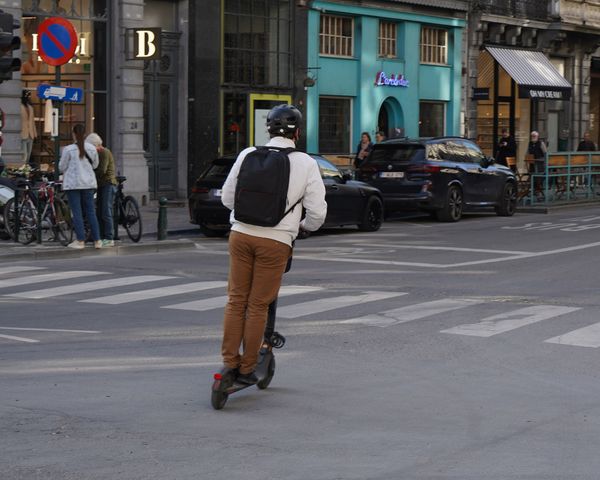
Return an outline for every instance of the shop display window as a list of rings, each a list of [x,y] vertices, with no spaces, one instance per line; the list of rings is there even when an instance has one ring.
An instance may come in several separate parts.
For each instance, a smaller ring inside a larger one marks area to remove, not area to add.
[[[225,155],[238,153],[248,145],[247,140],[247,133],[248,129],[247,120],[247,95],[243,93],[224,93],[223,123],[223,154]]]
[[[76,123],[84,123],[87,132],[96,131],[106,139],[107,85],[107,15],[106,0],[29,0],[23,2],[22,33],[22,88],[31,92],[31,100],[33,104],[37,137],[33,143],[32,153],[29,162],[35,166],[45,165],[52,172],[57,155],[55,138],[51,136],[50,122],[46,121],[46,101],[37,97],[37,87],[41,84],[55,85],[57,69],[45,63],[39,55],[38,27],[46,18],[57,16],[62,17],[70,21],[77,31],[79,40],[75,55],[68,63],[60,67],[60,86],[81,88],[84,93],[81,103],[63,103],[59,127],[60,148],[72,143],[71,130]],[[58,107],[58,102],[54,102],[53,107]]]
[[[319,153],[328,153],[346,154],[352,152],[350,145],[351,117],[351,99],[347,98],[321,97],[319,100]]]
[[[445,103],[441,102],[420,102],[419,119],[419,137],[437,137],[445,135]]]

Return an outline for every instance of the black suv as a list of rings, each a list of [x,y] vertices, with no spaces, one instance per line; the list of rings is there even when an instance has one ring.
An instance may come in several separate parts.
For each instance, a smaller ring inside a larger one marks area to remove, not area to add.
[[[488,158],[474,142],[458,137],[444,137],[429,139],[395,139],[376,144],[367,158],[356,171],[357,179],[368,183],[378,188],[383,194],[386,216],[397,211],[418,209],[431,212],[441,221],[455,222],[461,219],[463,209],[476,209],[484,207],[494,207],[498,215],[509,216],[515,214],[517,199],[517,185],[515,174],[507,167],[494,163],[493,158]]]

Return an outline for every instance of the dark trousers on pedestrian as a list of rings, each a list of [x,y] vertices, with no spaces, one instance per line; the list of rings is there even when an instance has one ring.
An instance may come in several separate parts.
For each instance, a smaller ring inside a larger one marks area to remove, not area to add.
[[[98,188],[97,203],[98,222],[100,229],[100,234],[102,239],[112,240],[114,236],[113,210],[114,206],[114,198],[116,187],[111,184],[101,186]]]
[[[256,366],[266,324],[269,304],[277,297],[287,262],[291,254],[291,247],[286,244],[273,240],[232,231],[229,237],[230,267],[229,271],[228,302],[225,308],[222,353],[224,365],[230,368],[239,368],[240,373],[245,374],[252,372]],[[239,354],[241,345],[244,353]]]

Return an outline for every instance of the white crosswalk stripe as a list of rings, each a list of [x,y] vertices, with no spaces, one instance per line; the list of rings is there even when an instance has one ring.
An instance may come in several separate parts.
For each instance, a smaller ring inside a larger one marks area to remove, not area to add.
[[[519,309],[511,312],[495,315],[487,318],[478,323],[461,325],[441,331],[444,333],[475,336],[482,337],[489,337],[503,333],[535,323],[579,310],[580,308],[549,305],[539,305]]]
[[[385,311],[378,314],[365,316],[341,321],[342,324],[361,324],[371,326],[385,327],[420,319],[463,308],[485,303],[483,300],[467,299],[444,299],[410,305],[391,310]]]
[[[80,284],[48,288],[44,289],[15,293],[6,296],[31,299],[41,299],[79,293],[130,285],[169,279],[176,278],[171,276],[145,275],[140,276],[134,276],[117,278],[113,278],[106,280],[82,283]]]
[[[7,288],[37,283],[51,282],[98,275],[106,275],[108,272],[86,271],[67,271],[63,272],[59,272],[33,275],[31,275],[3,280],[0,280],[0,288]]]
[[[158,298],[219,288],[226,286],[228,282],[220,281],[208,281],[204,282],[196,282],[185,284],[181,284],[173,286],[129,292],[114,295],[82,300],[81,303],[94,303],[115,305],[145,300],[152,300]]]
[[[26,272],[30,271],[43,270],[45,269],[45,267],[23,266],[11,266],[7,267],[0,267],[0,274],[15,273]]]
[[[284,318],[294,318],[321,313],[341,308],[345,308],[365,303],[407,295],[407,293],[401,292],[368,292],[364,294],[340,296],[310,301],[279,307],[277,309],[277,316]]]
[[[226,305],[228,297],[226,296],[215,297],[201,300],[182,303],[162,307],[160,308],[193,311],[205,311],[222,308]],[[300,286],[284,286],[280,288],[279,297],[315,292],[324,289],[320,287]]]
[[[553,343],[562,345],[586,347],[596,348],[600,348],[600,322],[592,325],[571,331],[571,332],[545,340],[546,343]]]

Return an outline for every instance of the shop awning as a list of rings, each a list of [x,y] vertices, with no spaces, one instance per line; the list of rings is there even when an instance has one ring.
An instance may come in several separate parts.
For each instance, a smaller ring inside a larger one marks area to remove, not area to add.
[[[487,46],[485,48],[519,86],[519,98],[561,100],[570,100],[572,86],[560,73],[557,69],[541,51],[537,51]]]

